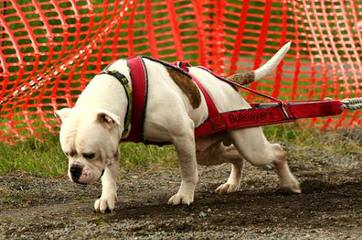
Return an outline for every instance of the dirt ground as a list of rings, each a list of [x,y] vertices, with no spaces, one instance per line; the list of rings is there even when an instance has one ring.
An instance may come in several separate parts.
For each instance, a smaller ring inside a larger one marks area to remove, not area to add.
[[[200,180],[195,197],[195,203],[190,206],[169,206],[165,203],[171,195],[176,192],[179,184],[179,170],[155,166],[153,167],[122,170],[118,193],[119,199],[115,211],[105,215],[93,213],[93,203],[100,193],[100,185],[82,186],[74,184],[65,178],[55,179],[36,178],[20,174],[0,176],[0,239],[362,239],[362,152],[349,152],[341,154],[315,150],[312,145],[304,148],[284,143],[289,152],[289,160],[292,171],[302,183],[302,195],[287,195],[277,191],[277,176],[272,170],[254,168],[247,163],[244,173],[241,191],[227,195],[217,195],[212,191],[228,177],[229,165],[210,167],[200,167]],[[361,134],[354,138],[362,145]]]

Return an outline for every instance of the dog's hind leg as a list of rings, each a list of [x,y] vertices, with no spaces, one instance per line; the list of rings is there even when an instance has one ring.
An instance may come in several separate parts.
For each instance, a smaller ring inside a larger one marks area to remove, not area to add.
[[[218,141],[202,151],[197,151],[197,159],[198,163],[206,165],[214,165],[223,163],[228,162],[226,163],[231,163],[231,172],[229,177],[226,183],[220,185],[215,191],[220,194],[235,192],[239,190],[244,160],[237,150],[234,145],[226,146],[221,142]]]
[[[250,128],[231,131],[230,134],[231,137],[235,146],[243,157],[252,164],[257,166],[261,166],[265,165],[274,164],[275,168],[280,180],[280,188],[287,191],[295,193],[300,193],[301,191],[299,183],[290,171],[286,158],[286,154],[282,147],[278,144],[272,144],[268,142],[263,133],[261,127],[255,128]]]
[[[231,172],[229,177],[226,183],[222,184],[217,188],[216,188],[215,192],[221,194],[230,193],[238,191],[240,188],[240,183],[242,174],[243,166],[244,161],[243,160],[237,163],[232,163],[231,168]]]

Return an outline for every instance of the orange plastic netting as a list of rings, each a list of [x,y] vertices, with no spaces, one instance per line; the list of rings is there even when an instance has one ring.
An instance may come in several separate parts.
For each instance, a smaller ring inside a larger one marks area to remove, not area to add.
[[[59,123],[54,117],[54,110],[73,104],[81,91],[92,77],[108,64],[116,59],[136,55],[148,55],[170,61],[184,59],[207,67],[218,73],[226,75],[258,67],[277,51],[288,39],[293,41],[292,48],[277,69],[276,74],[251,87],[285,100],[322,99],[327,96],[332,98],[357,97],[361,96],[362,84],[362,1],[309,1],[305,0],[291,1],[191,0],[133,0],[127,1],[101,0],[7,0],[0,3],[0,141],[9,141],[29,136],[36,136],[45,130],[54,132]],[[362,118],[359,111],[343,113],[340,117],[317,119],[306,121],[304,126],[317,126],[323,128],[331,128],[361,125]],[[254,96],[248,95],[247,99],[253,101]]]

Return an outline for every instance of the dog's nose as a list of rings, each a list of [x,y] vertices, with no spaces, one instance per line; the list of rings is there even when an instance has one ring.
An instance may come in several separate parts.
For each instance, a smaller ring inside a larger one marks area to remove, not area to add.
[[[75,164],[70,167],[70,171],[72,179],[74,182],[78,182],[80,175],[81,177],[82,170],[82,166]]]

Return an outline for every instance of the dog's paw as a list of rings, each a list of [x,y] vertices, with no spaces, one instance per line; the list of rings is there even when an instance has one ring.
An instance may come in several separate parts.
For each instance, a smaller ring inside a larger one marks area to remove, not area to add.
[[[223,184],[221,184],[217,189],[216,187],[215,193],[221,194],[225,194],[239,191],[240,187],[240,185],[239,184],[225,183]]]
[[[109,213],[115,208],[115,204],[117,199],[118,198],[114,195],[105,197],[101,196],[101,198],[97,199],[94,204],[94,208],[95,212],[105,213]]]
[[[192,203],[193,203],[194,198],[193,194],[186,194],[178,193],[174,195],[168,200],[168,204],[173,205],[177,205],[181,204],[190,205]]]
[[[300,183],[295,179],[292,180],[292,181],[281,183],[279,187],[279,191],[287,193],[292,193],[299,194],[303,191],[301,191]]]

